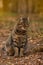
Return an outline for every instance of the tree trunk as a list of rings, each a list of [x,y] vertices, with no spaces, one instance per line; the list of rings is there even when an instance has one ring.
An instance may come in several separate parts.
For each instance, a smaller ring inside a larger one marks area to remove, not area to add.
[[[27,9],[26,8],[26,0],[19,0],[18,3],[18,13],[20,13],[21,15],[21,13],[25,14]]]

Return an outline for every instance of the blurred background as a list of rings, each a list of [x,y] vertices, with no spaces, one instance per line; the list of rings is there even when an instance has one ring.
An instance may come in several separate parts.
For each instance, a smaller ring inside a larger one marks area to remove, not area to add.
[[[15,24],[16,22],[17,24],[18,18],[19,20],[19,15],[23,15],[22,14],[24,15],[25,13],[25,17],[27,14],[28,16],[30,20],[29,19],[30,23],[29,30],[28,31],[29,37],[30,37],[35,40],[37,41],[39,38],[43,38],[43,0],[0,0],[0,45],[2,41],[6,40],[6,39],[9,35],[13,29],[13,28]],[[16,20],[17,18],[17,21]]]
[[[32,44],[36,44],[37,42],[41,43],[38,41],[42,40],[43,40],[43,0],[0,0],[0,51],[1,49],[5,44],[5,43],[8,39],[9,36],[14,28],[14,26],[15,26],[19,19],[20,15],[24,15],[29,17],[29,21],[27,22],[29,22],[28,33],[27,31],[29,38],[29,42],[30,40],[29,44],[31,41]],[[9,56],[11,57],[6,56],[6,54],[3,56],[3,52],[4,53],[6,52],[1,51],[0,54],[0,65],[43,65],[43,52],[39,53],[33,53],[35,54],[31,53],[33,54],[29,53],[29,58],[28,56],[20,58],[21,59],[17,58],[14,58],[14,55],[13,57]],[[31,45],[32,46],[30,43],[29,46]],[[43,41],[41,42],[42,44]],[[30,48],[32,49],[31,46]],[[39,44],[38,45],[39,47]]]
[[[32,14],[36,15],[36,14],[40,16],[42,16],[43,14],[43,0],[0,0],[0,12],[4,12],[4,14],[8,12],[10,13],[8,14],[13,13],[17,13],[15,14],[22,13],[28,13],[29,15]]]

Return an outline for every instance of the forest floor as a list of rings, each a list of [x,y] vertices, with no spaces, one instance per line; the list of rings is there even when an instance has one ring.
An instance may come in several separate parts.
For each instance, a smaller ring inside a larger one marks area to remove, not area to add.
[[[4,55],[4,52],[2,51],[0,51],[0,65],[43,65],[43,52],[39,52],[32,54],[31,54],[28,56],[15,58],[14,56],[8,56]],[[11,16],[7,17],[0,18],[0,50],[4,44],[4,43],[7,39],[13,29],[13,28],[15,24],[16,23],[17,23],[15,19],[17,18],[13,17],[9,17]],[[43,20],[33,20],[33,18],[30,22],[30,25],[28,30],[30,30],[28,32],[30,40],[33,44],[37,42],[41,39],[43,38]]]

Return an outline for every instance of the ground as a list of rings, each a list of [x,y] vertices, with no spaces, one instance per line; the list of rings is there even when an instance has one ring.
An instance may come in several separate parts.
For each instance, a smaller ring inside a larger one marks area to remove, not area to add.
[[[15,19],[15,17],[9,17],[11,16],[7,17],[0,18],[0,65],[43,65],[43,52],[39,52],[38,54],[38,52],[33,54],[27,55],[29,56],[15,58],[14,56],[8,56],[4,55],[4,53],[5,52],[1,51],[2,46],[3,46],[5,41],[6,41],[12,30],[16,22]],[[42,38],[43,38],[43,20],[37,20],[39,21],[35,20],[31,19],[33,20],[30,22],[29,30],[28,34],[29,34],[30,41],[33,43],[35,43]]]

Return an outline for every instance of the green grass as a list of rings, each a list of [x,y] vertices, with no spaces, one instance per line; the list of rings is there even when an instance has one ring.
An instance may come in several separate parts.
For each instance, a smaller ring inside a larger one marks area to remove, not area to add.
[[[17,13],[5,12],[4,11],[4,16],[16,16],[17,14]]]
[[[12,16],[16,16],[18,14],[16,13],[6,12],[0,11],[0,17]]]

